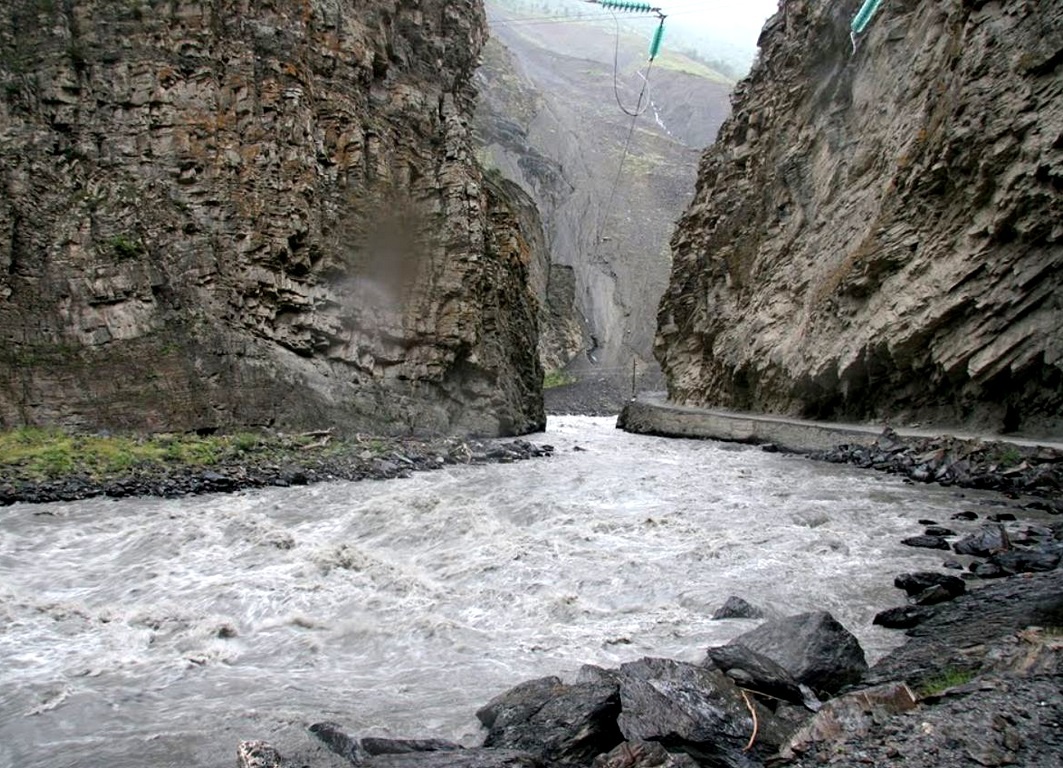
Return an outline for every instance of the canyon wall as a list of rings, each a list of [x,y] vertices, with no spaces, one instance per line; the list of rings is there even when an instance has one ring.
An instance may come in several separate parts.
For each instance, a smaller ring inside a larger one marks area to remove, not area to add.
[[[655,348],[675,402],[821,418],[888,421],[1044,434],[1063,431],[1063,52],[1063,6],[1058,3],[900,0],[883,4],[854,50],[848,32],[858,1],[788,0],[765,26],[758,63],[734,93],[732,115],[700,162],[696,195],[672,238],[674,264],[668,289],[660,302]]]
[[[518,191],[485,180],[471,150],[472,77],[487,30],[480,0],[304,0],[297,2],[230,0],[5,0],[0,45],[0,180],[0,426],[56,424],[70,427],[200,431],[251,425],[492,434],[527,432],[544,426],[533,275],[546,261],[528,230],[527,202]]]

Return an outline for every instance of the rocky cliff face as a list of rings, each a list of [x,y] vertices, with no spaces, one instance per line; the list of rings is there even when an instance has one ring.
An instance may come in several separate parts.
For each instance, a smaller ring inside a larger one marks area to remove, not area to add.
[[[883,5],[854,55],[847,29],[858,1],[790,0],[764,30],[760,61],[734,95],[734,112],[701,162],[696,198],[680,222],[672,242],[675,263],[669,288],[661,301],[656,349],[675,401],[817,417],[911,420],[1041,433],[1063,428],[1063,10],[1053,3],[897,0]]]
[[[476,0],[398,0],[202,1],[6,0],[0,52],[0,169],[5,192],[0,214],[0,424],[57,423],[85,427],[204,429],[250,424],[335,425],[361,429],[514,433],[543,426],[535,303],[528,278],[535,259],[507,191],[485,183],[470,150],[471,77],[486,33],[482,5]]]

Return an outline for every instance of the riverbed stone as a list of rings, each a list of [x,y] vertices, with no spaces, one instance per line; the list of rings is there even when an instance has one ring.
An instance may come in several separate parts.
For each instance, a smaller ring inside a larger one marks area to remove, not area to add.
[[[772,620],[732,640],[730,644],[742,645],[766,656],[780,665],[802,683],[818,693],[835,694],[845,686],[857,683],[868,668],[864,653],[857,639],[828,612],[818,611]]]
[[[277,750],[268,743],[260,740],[241,741],[237,750],[237,768],[281,768],[281,757]]]
[[[387,754],[402,754],[412,752],[450,751],[462,749],[461,745],[454,742],[442,739],[399,739],[368,737],[363,737],[360,741],[361,747],[367,755],[373,756]]]
[[[636,740],[623,742],[608,753],[596,756],[591,768],[699,768],[699,763],[685,753],[670,752],[658,742]]]
[[[477,747],[457,750],[423,751],[384,754],[372,757],[363,764],[367,768],[544,768],[545,764],[538,756],[517,750]]]
[[[1001,524],[996,523],[989,525],[985,525],[977,532],[964,537],[955,543],[952,548],[957,554],[987,557],[996,552],[1008,549],[1010,544],[1007,532]]]
[[[894,629],[907,629],[915,626],[933,615],[933,609],[920,605],[907,605],[884,610],[875,615],[872,624]]]
[[[740,768],[748,768],[753,760],[761,760],[773,753],[784,740],[785,733],[769,710],[750,697],[744,696],[731,679],[718,670],[674,660],[647,657],[621,666],[618,671],[622,708],[618,721],[625,738],[630,741],[658,741],[672,751],[684,752],[703,765]],[[757,738],[747,752],[753,730],[750,707],[757,712]]]
[[[308,731],[324,744],[331,752],[353,763],[361,763],[368,755],[362,748],[358,739],[348,734],[342,726],[332,722],[322,721],[309,726]]]
[[[766,656],[741,645],[726,645],[709,648],[703,665],[721,670],[741,688],[766,695],[776,700],[780,700],[799,705],[810,704],[813,709],[818,708],[818,701],[809,689],[797,682],[791,674],[780,665]]]
[[[765,618],[765,612],[760,608],[751,604],[741,597],[735,596],[730,596],[721,607],[716,610],[712,616],[713,620],[737,618],[740,619],[758,619]]]
[[[909,597],[914,597],[935,586],[941,587],[949,597],[945,599],[950,599],[966,591],[966,585],[963,580],[955,576],[928,571],[901,574],[894,579],[894,586],[905,591]]]
[[[996,566],[1009,575],[1024,573],[1041,572],[1055,570],[1060,564],[1061,557],[1059,552],[1014,549],[1008,551],[997,553],[990,557],[988,563]]]
[[[620,694],[617,684],[607,681],[566,684],[554,676],[524,683],[496,697],[476,714],[488,730],[484,747],[517,749],[538,755],[550,763],[565,764],[586,764],[597,755],[608,751],[624,740],[617,723],[621,708]]]
[[[901,543],[905,545],[918,548],[937,549],[949,549],[949,544],[943,536],[919,535],[903,539]]]

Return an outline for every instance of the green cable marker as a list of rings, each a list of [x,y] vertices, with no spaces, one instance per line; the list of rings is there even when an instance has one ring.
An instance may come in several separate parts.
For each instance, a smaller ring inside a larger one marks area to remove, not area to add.
[[[655,32],[650,48],[649,57],[651,61],[658,55],[664,31],[664,24],[662,20]]]
[[[851,28],[853,35],[857,35],[862,34],[881,5],[884,0],[866,0],[852,21]]]

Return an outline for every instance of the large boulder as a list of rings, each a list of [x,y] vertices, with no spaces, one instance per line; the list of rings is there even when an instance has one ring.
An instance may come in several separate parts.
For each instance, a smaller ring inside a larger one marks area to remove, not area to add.
[[[748,768],[754,759],[763,759],[772,754],[784,740],[785,734],[772,714],[749,695],[744,695],[727,676],[718,670],[678,661],[656,658],[646,658],[621,665],[615,676],[619,683],[622,708],[618,723],[627,741],[657,741],[670,752],[686,753],[703,765],[725,768]]]
[[[709,648],[704,665],[714,667],[722,671],[740,687],[779,700],[816,709],[819,704],[811,690],[796,681],[793,676],[773,660],[742,645],[726,645]]]
[[[730,644],[743,646],[766,656],[787,670],[798,681],[808,686],[818,693],[835,694],[845,686],[857,683],[868,669],[866,659],[857,639],[828,613],[819,611],[772,620],[732,640]]]
[[[549,762],[563,764],[585,764],[601,753],[607,752],[624,740],[616,722],[621,708],[619,691],[616,683],[601,681],[564,684],[555,676],[523,683],[495,698],[476,714],[488,731],[484,743],[485,747],[523,750],[540,756]]]

